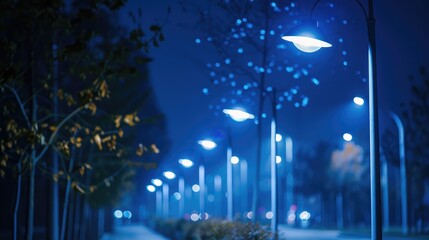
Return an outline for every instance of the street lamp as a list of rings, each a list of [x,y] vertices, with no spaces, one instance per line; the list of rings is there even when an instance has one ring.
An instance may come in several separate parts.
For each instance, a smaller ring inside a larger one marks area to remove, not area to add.
[[[232,221],[233,219],[233,194],[232,173],[232,164],[231,160],[232,156],[231,139],[231,135],[230,130],[228,127],[227,134],[228,132],[227,147],[227,220]],[[247,112],[241,109],[224,109],[223,112],[232,119],[237,122],[242,122],[246,120],[255,119],[254,115]]]
[[[200,159],[199,170],[199,184],[200,188],[199,192],[200,196],[200,218],[205,221],[207,214],[206,216],[205,209],[205,196],[206,192],[205,181],[205,167],[202,160],[203,157],[201,155]],[[198,144],[200,144],[202,148],[209,151],[214,149],[217,145],[215,142],[209,139],[198,140]]]
[[[368,62],[369,84],[369,120],[370,142],[370,167],[371,189],[371,239],[382,239],[381,203],[380,167],[380,157],[378,115],[377,77],[376,70],[376,52],[375,29],[375,22],[373,4],[373,0],[368,0],[368,11],[366,11],[364,6],[359,0],[355,0],[365,16],[368,33]],[[295,35],[292,33],[282,37],[284,40],[292,42],[296,46],[303,46],[307,48],[314,48],[316,51],[323,47],[324,41],[318,41],[321,40],[308,35]],[[313,5],[310,16],[311,16],[315,8],[320,1],[321,0],[317,0]],[[312,30],[318,30],[317,27]],[[330,47],[327,44],[326,47]]]
[[[407,221],[408,217],[407,200],[407,183],[406,170],[405,147],[405,141],[404,137],[405,133],[403,124],[401,120],[397,114],[391,111],[390,116],[394,121],[397,127],[398,131],[399,154],[400,162],[400,169],[401,187],[400,185],[401,191],[401,199],[402,199],[401,203],[402,221],[402,232],[404,235],[408,233],[408,228]],[[364,100],[359,97],[354,97],[353,102],[361,107],[364,103]]]
[[[185,181],[183,176],[180,176],[179,179],[178,184],[179,192],[181,196],[181,197],[179,200],[179,216],[182,217],[183,217],[185,206]],[[193,161],[189,159],[183,158],[184,159],[179,159],[178,161],[181,166],[185,168],[189,168],[193,166],[194,165]]]

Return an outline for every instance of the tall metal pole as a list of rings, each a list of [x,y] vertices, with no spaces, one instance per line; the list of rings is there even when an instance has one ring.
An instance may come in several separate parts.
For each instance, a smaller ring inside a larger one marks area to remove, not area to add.
[[[399,143],[399,147],[400,167],[401,189],[401,195],[402,225],[402,232],[404,235],[408,233],[408,226],[407,222],[408,218],[407,199],[407,184],[405,154],[404,126],[403,125],[401,120],[395,113],[391,112],[390,114],[394,120],[396,124],[398,129]]]
[[[221,192],[222,184],[222,180],[220,176],[218,175],[217,174],[214,178],[215,199],[215,216],[220,217],[222,216],[221,209],[223,200]]]
[[[231,143],[228,143],[227,152],[227,220],[232,221],[233,219],[233,195],[232,188],[233,190],[232,179],[232,162],[231,164],[232,150],[230,144]]]
[[[184,214],[185,195],[185,181],[183,177],[180,177],[178,182],[178,186],[180,195],[179,204],[179,218],[183,218]]]
[[[200,190],[199,194],[200,212],[200,218],[203,220],[205,220],[205,168],[203,164],[200,164],[199,169],[199,182]]]
[[[163,202],[163,216],[164,218],[168,218],[169,216],[169,188],[168,184],[164,183],[162,186]]]
[[[275,88],[272,93],[272,108],[273,114],[271,124],[271,155],[270,153],[271,161],[271,210],[273,214],[271,221],[271,228],[273,232],[277,233],[278,229],[278,200],[277,177],[277,167],[276,158],[277,154],[276,147],[276,130],[277,132],[276,125],[277,112],[276,105],[276,93]]]
[[[241,208],[244,213],[247,213],[249,209],[248,208],[248,169],[247,162],[246,160],[242,160],[241,162],[240,160],[240,171],[241,191],[241,197],[242,195],[241,203],[242,207]]]
[[[368,0],[368,17],[367,21],[368,35],[368,63],[369,85],[369,117],[370,139],[370,168],[371,190],[371,239],[380,240],[382,239],[381,198],[380,169],[380,155],[379,136],[378,113],[377,77],[376,70],[376,47],[375,30],[376,32],[373,4],[373,0]]]

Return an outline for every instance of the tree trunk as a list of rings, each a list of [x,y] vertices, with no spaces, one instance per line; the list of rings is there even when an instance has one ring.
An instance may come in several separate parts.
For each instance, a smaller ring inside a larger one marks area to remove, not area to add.
[[[15,240],[19,239],[18,232],[18,214],[19,210],[20,202],[22,187],[22,180],[21,167],[22,163],[20,160],[18,163],[18,167],[17,186],[17,190],[15,202],[13,222],[14,226],[13,231],[13,240]]]

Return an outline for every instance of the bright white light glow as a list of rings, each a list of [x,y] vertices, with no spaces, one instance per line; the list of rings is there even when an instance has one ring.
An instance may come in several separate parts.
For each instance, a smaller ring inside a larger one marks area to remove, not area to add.
[[[199,219],[203,220],[207,220],[209,217],[208,213],[200,213],[199,215]]]
[[[126,218],[130,219],[132,217],[132,213],[131,212],[127,210],[128,211],[124,211],[123,213],[123,217]]]
[[[176,200],[180,200],[181,198],[181,194],[177,192],[176,191],[173,195]]]
[[[276,156],[276,163],[278,164],[282,162],[282,160],[281,156]]]
[[[156,189],[155,186],[151,185],[147,185],[147,187],[146,187],[149,192],[155,192]]]
[[[282,135],[280,134],[276,134],[276,142],[280,142],[282,139]]]
[[[122,211],[118,210],[117,209],[114,213],[114,217],[117,218],[118,218],[118,219],[123,217],[123,215]]]
[[[332,45],[326,42],[312,37],[304,36],[283,36],[282,39],[291,42],[300,50],[304,52],[310,53],[315,52],[321,49],[322,48],[331,47]]]
[[[346,141],[351,141],[353,138],[351,134],[349,133],[344,133],[343,135],[343,139]]]
[[[198,143],[199,144],[205,149],[207,150],[211,150],[215,148],[217,145],[214,141],[206,139],[207,140],[199,140]]]
[[[192,191],[195,192],[199,192],[200,190],[200,186],[196,184],[195,183],[192,187]]]
[[[362,106],[364,103],[364,99],[360,97],[354,97],[353,100],[356,105]]]
[[[239,158],[236,156],[232,156],[231,159],[231,163],[234,164],[234,165],[239,163]]]
[[[191,214],[191,217],[190,217],[192,221],[198,221],[199,219],[199,215],[195,213]]]
[[[274,214],[270,211],[268,211],[265,216],[266,216],[267,219],[272,219],[273,215]]]
[[[300,213],[299,217],[302,221],[306,221],[310,219],[311,215],[308,211],[304,211]]]
[[[253,213],[251,211],[246,214],[248,219],[252,219],[253,215]]]
[[[246,112],[242,110],[236,109],[224,109],[223,112],[231,117],[234,121],[241,122],[242,122],[249,119],[254,119],[254,115]]]
[[[176,176],[176,174],[170,171],[167,171],[163,172],[163,175],[168,179],[174,179]]]
[[[159,179],[152,179],[151,181],[154,185],[158,187],[162,185],[164,183]]]
[[[188,159],[179,159],[179,162],[183,167],[188,168],[192,167],[194,163],[193,162],[192,160]]]

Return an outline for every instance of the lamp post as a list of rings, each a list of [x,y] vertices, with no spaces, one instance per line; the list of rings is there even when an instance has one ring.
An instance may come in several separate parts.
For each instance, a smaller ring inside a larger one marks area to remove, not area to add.
[[[371,239],[382,239],[381,203],[380,165],[379,129],[378,122],[378,106],[377,85],[376,60],[375,22],[373,4],[373,0],[368,0],[368,11],[366,11],[364,6],[359,0],[355,0],[365,16],[368,33],[368,53],[369,93],[369,120],[370,142],[370,180],[371,188]],[[326,42],[309,35],[287,35],[282,37],[284,40],[292,42],[296,45],[306,48],[312,48],[318,50],[323,47],[330,47],[331,45]],[[318,0],[312,5],[311,14],[320,1]]]
[[[185,203],[185,181],[183,176],[182,174],[179,178],[178,185],[179,192],[181,197],[180,196],[179,203],[179,216],[182,217],[183,217],[184,213]],[[194,165],[193,161],[189,159],[183,158],[184,159],[179,159],[178,161],[181,166],[185,168],[189,168],[193,166]]]
[[[408,223],[407,225],[408,214],[407,203],[408,205],[407,192],[407,185],[406,168],[405,145],[405,141],[404,137],[405,133],[403,124],[401,120],[397,114],[391,111],[390,110],[389,115],[394,121],[398,130],[399,157],[400,161],[400,174],[401,182],[400,186],[401,190],[401,197],[402,227],[402,234],[406,235],[408,232]],[[362,106],[365,102],[363,98],[358,97],[354,97],[353,100],[356,105]],[[387,176],[384,180],[387,181]]]
[[[233,219],[233,195],[232,174],[232,166],[231,159],[232,155],[231,140],[231,135],[230,130],[228,127],[227,152],[227,220],[232,221]],[[253,119],[254,119],[254,115],[247,112],[241,109],[224,109],[223,112],[236,122],[242,122],[246,120]],[[256,213],[254,213],[253,212],[254,218]]]
[[[199,190],[200,198],[200,217],[203,221],[204,220],[206,219],[205,206],[205,197],[206,193],[205,180],[205,167],[203,163],[203,158],[204,157],[200,156],[199,173],[199,180],[200,192]],[[208,150],[212,150],[217,147],[217,144],[213,141],[209,139],[203,139],[205,140],[200,140],[199,139],[198,144],[200,144],[203,149]]]

